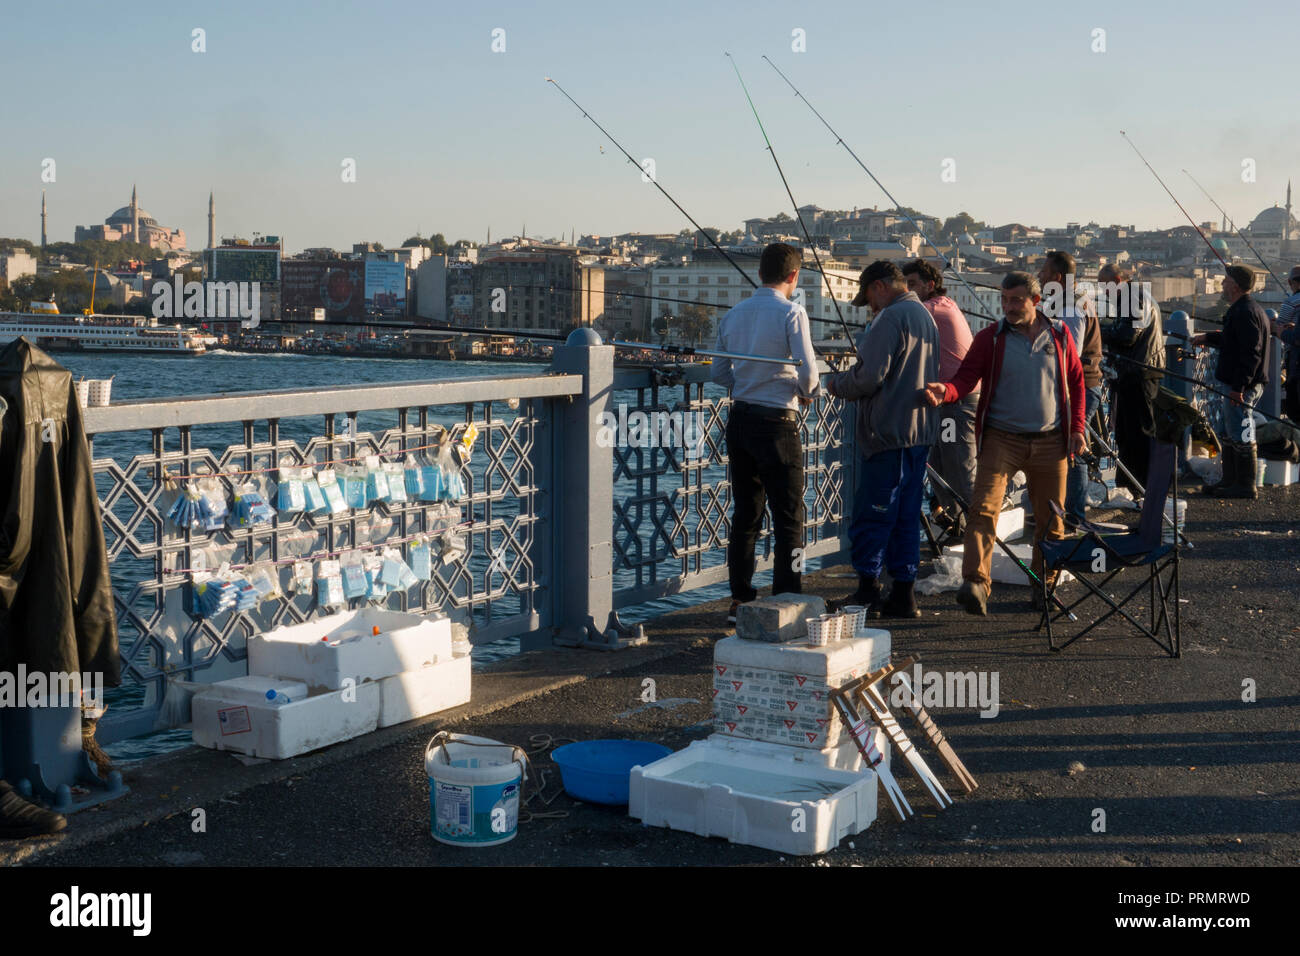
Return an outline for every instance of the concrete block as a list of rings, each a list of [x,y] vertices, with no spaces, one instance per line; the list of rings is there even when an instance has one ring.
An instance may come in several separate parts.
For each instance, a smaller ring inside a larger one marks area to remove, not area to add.
[[[774,643],[781,643],[804,640],[807,635],[805,619],[826,613],[825,601],[819,596],[788,593],[784,593],[756,600],[740,606],[737,612],[736,636],[746,639]]]

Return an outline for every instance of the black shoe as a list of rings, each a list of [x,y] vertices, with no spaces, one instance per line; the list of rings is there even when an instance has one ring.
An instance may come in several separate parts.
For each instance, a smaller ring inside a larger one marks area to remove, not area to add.
[[[892,587],[888,598],[872,605],[869,611],[869,616],[875,618],[879,617],[905,619],[915,619],[921,617],[921,612],[915,601],[914,590],[914,582],[895,582]]]
[[[63,815],[42,808],[24,799],[6,782],[0,780],[0,839],[13,839],[53,834],[66,828],[67,822]]]
[[[856,591],[840,599],[834,599],[827,602],[828,611],[835,612],[847,606],[863,606],[869,608],[880,600],[882,594],[878,579],[859,574],[859,584]]]
[[[728,611],[726,621],[727,625],[731,627],[735,626],[737,622],[737,615],[738,609],[742,603],[737,600],[733,600]]]
[[[971,614],[979,616],[987,616],[987,608],[988,590],[983,585],[976,582],[967,580],[963,584],[956,596],[957,603],[962,606]]]

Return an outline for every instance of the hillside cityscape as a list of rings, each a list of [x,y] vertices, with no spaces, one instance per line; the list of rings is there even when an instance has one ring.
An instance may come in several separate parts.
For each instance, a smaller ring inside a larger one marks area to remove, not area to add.
[[[288,256],[278,234],[218,237],[215,194],[209,196],[207,238],[201,250],[194,250],[182,229],[165,225],[143,209],[133,186],[130,201],[97,224],[76,227],[72,242],[53,240],[46,234],[47,196],[41,196],[41,242],[0,238],[0,312],[22,313],[51,302],[61,314],[128,315],[204,329],[220,345],[258,350],[356,351],[448,357],[485,354],[524,356],[546,352],[512,331],[559,335],[589,325],[604,337],[696,346],[708,341],[721,314],[750,294],[750,285],[735,271],[738,263],[755,281],[762,244],[782,240],[805,250],[800,292],[819,339],[843,339],[841,314],[850,324],[870,319],[869,308],[851,308],[860,270],[876,259],[948,261],[965,281],[949,280],[949,292],[977,327],[1000,315],[995,278],[1015,269],[1036,270],[1048,250],[1066,250],[1078,260],[1080,281],[1094,280],[1102,265],[1122,265],[1165,306],[1205,314],[1219,293],[1224,267],[1190,224],[1141,231],[1130,225],[1068,222],[1063,225],[990,224],[964,212],[945,218],[906,208],[798,209],[802,224],[786,213],[749,218],[731,231],[706,226],[709,240],[690,228],[674,233],[577,234],[543,237],[520,234],[493,239],[489,228],[482,241],[413,235],[395,247],[363,240],[344,250],[310,247]],[[1243,223],[1206,220],[1198,226],[1225,260],[1256,270],[1255,297],[1266,306],[1279,304],[1286,294],[1260,263],[1261,257],[1283,276],[1300,254],[1300,226],[1293,214],[1289,181],[1284,196]],[[220,291],[232,283],[257,283],[257,321],[220,306],[210,315],[213,296],[196,296],[198,307],[181,309],[180,291],[189,283]],[[449,327],[502,330],[499,336],[465,336]],[[809,235],[826,276],[818,275],[805,235]]]

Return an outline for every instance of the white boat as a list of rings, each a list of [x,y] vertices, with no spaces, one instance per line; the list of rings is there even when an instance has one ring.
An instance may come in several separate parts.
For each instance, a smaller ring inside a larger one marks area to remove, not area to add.
[[[34,309],[29,313],[0,313],[0,345],[8,344],[20,337],[25,337],[41,348],[50,351],[118,352],[180,356],[203,354],[216,341],[215,337],[201,333],[196,329],[158,325],[155,319],[139,316],[111,315],[73,315]],[[38,304],[48,308],[48,302]]]

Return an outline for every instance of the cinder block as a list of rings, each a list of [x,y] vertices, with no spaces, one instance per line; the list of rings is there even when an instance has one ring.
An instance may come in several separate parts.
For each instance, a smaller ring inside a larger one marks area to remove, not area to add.
[[[819,596],[788,593],[782,593],[741,605],[737,612],[736,635],[745,639],[773,643],[781,643],[804,640],[808,634],[804,619],[826,613],[825,601]]]

